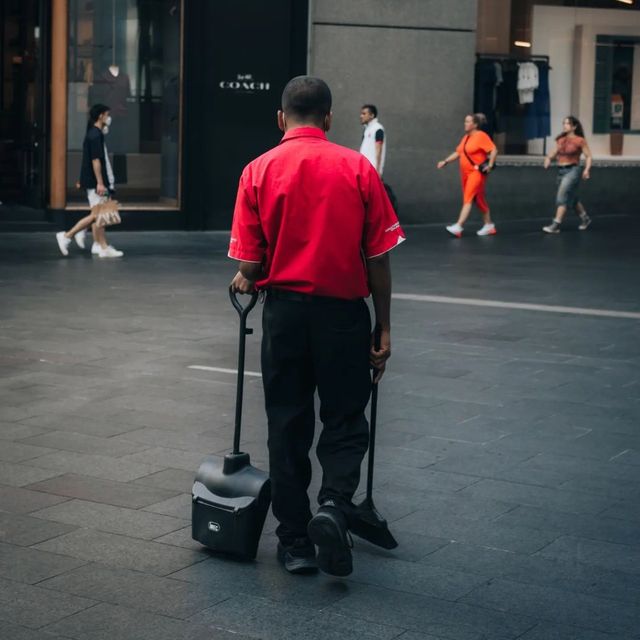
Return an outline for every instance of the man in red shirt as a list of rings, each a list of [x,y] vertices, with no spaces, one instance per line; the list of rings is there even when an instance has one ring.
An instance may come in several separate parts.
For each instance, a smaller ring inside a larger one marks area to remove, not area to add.
[[[291,573],[308,573],[320,569],[332,575],[348,575],[353,570],[348,531],[353,495],[359,483],[361,463],[368,446],[368,426],[364,412],[370,396],[370,364],[382,373],[390,353],[390,314],[391,280],[388,252],[405,239],[375,167],[361,154],[329,142],[325,134],[331,123],[331,91],[321,79],[300,75],[286,85],[277,121],[284,134],[281,144],[250,163],[241,173],[228,256],[241,262],[231,285],[235,292],[267,291],[263,317],[262,370],[268,426],[268,442],[274,516],[278,519],[278,558]],[[314,394],[317,388],[320,401],[320,416],[323,427],[316,450],[323,472],[318,513],[312,518],[307,490],[311,479],[310,450],[315,432]],[[380,349],[372,346],[370,312],[364,300],[371,292],[381,335]]]

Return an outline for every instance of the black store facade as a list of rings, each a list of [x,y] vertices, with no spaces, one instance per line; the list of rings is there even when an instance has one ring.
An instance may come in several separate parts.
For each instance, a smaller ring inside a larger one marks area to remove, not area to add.
[[[282,90],[289,77],[307,72],[308,3],[302,0],[7,0],[0,0],[1,41],[3,54],[0,87],[0,226],[19,228],[24,223],[39,229],[47,223],[68,224],[87,209],[85,194],[76,187],[89,106],[98,102],[110,106],[113,122],[105,138],[115,178],[116,196],[124,205],[123,228],[229,229],[238,177],[245,163],[274,145],[281,139],[275,120]]]

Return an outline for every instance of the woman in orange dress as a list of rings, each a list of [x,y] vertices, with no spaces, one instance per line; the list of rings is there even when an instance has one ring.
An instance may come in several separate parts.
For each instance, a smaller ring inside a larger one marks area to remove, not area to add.
[[[493,168],[498,154],[497,149],[489,135],[482,131],[482,127],[486,124],[486,117],[480,113],[466,115],[464,123],[465,135],[455,151],[445,159],[438,163],[437,168],[440,169],[459,158],[463,193],[463,205],[456,223],[446,227],[447,231],[457,237],[461,237],[464,225],[470,214],[474,202],[482,213],[484,224],[482,228],[476,232],[478,236],[496,235],[496,228],[491,219],[489,206],[486,199],[485,188],[487,177]]]

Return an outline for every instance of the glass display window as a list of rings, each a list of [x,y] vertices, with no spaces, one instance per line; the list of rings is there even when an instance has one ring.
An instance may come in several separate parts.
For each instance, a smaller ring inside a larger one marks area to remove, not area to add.
[[[69,0],[68,88],[67,119],[67,204],[86,203],[86,195],[77,186],[82,158],[83,143],[88,127],[89,112],[93,104],[109,106],[112,122],[104,136],[116,197],[127,206],[178,208],[180,203],[180,161],[182,70],[182,2],[178,0]]]

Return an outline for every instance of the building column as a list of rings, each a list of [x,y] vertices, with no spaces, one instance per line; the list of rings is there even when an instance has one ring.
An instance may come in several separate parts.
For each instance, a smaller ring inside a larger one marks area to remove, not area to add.
[[[64,209],[66,205],[67,100],[67,57],[68,35],[68,0],[52,0],[51,97],[51,146],[50,169],[50,208],[55,209]]]

